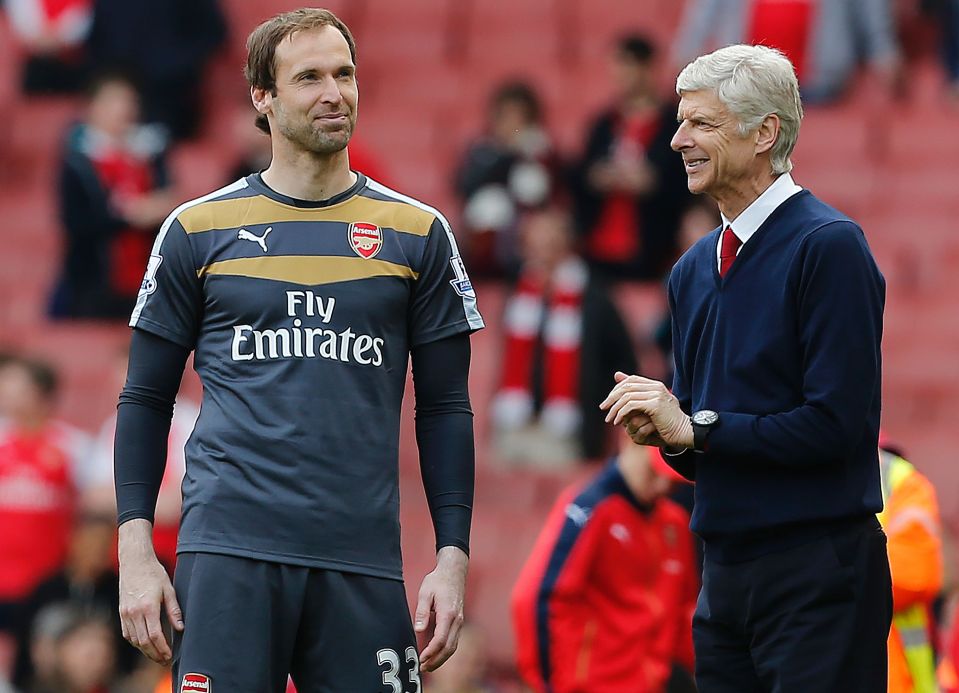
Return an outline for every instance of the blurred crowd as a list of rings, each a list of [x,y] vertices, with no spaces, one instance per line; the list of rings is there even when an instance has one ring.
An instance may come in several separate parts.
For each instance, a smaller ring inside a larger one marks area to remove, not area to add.
[[[93,434],[78,429],[54,416],[59,386],[57,373],[49,364],[20,355],[4,354],[0,359],[0,601],[0,664],[19,690],[40,692],[153,691],[163,673],[122,640],[117,616],[118,592],[116,545],[116,513],[113,489],[113,411],[104,412],[102,426]],[[181,398],[171,431],[167,469],[158,503],[154,539],[159,557],[172,571],[179,514],[179,484],[184,471],[183,448],[199,409]],[[119,389],[125,376],[126,352],[117,352],[113,386]]]
[[[959,0],[689,0],[674,46],[659,46],[644,34],[627,32],[609,48],[611,102],[583,126],[578,149],[563,152],[550,129],[550,116],[534,82],[518,77],[502,83],[489,95],[485,128],[466,144],[450,179],[461,208],[446,210],[455,220],[466,263],[475,279],[505,286],[499,359],[484,460],[513,469],[567,472],[589,461],[613,465],[591,469],[593,484],[625,483],[618,492],[643,511],[619,522],[647,523],[652,508],[683,518],[692,495],[646,458],[632,462],[596,405],[610,388],[612,371],[649,372],[667,378],[671,356],[668,315],[653,316],[642,335],[622,314],[616,291],[624,283],[661,284],[677,256],[720,223],[714,203],[689,195],[681,159],[669,147],[675,127],[675,95],[662,89],[662,76],[712,48],[741,41],[780,47],[796,64],[805,100],[812,107],[841,98],[857,78],[873,78],[888,98],[908,98],[907,63],[895,21],[904,13],[931,18],[938,28],[946,95],[959,103]],[[48,303],[48,318],[125,322],[131,312],[159,225],[180,200],[166,160],[179,143],[197,135],[203,114],[203,67],[225,42],[227,22],[217,0],[169,0],[147,4],[122,0],[1,0],[22,51],[21,88],[26,95],[71,94],[83,103],[80,117],[63,134],[56,188],[63,251]],[[0,692],[143,693],[170,689],[166,673],[126,645],[119,633],[112,464],[113,411],[104,411],[99,431],[82,431],[55,417],[58,373],[29,354],[0,354]],[[903,665],[925,658],[943,690],[959,690],[950,652],[957,640],[943,635],[952,620],[941,596],[947,573],[933,488],[916,480],[907,499],[898,483],[916,470],[900,466],[904,450],[889,442],[885,458],[887,502],[898,489],[908,517],[923,516],[923,528],[885,516],[894,580],[901,578],[895,608],[913,613],[912,627],[926,633],[923,653],[899,643]],[[671,642],[649,666],[658,672],[655,690],[689,690],[685,633],[666,626],[689,614],[689,594],[695,594],[695,543],[682,522],[673,524],[685,552],[681,560],[661,547],[647,554],[650,565],[614,564],[604,576],[584,574],[562,594],[569,601],[592,599],[597,589],[613,600],[614,609],[649,619],[649,601],[635,595],[660,594],[679,562],[688,591],[671,595],[646,635]],[[530,615],[571,499],[591,488],[580,484],[560,496],[512,596],[522,678],[535,691],[543,687],[530,650]],[[488,693],[520,690],[516,677],[490,668],[486,653],[489,634],[475,624],[464,629],[456,656],[429,680],[434,693]],[[177,404],[155,530],[158,556],[173,569],[184,446],[199,409],[182,398]],[[250,111],[231,124],[243,155],[223,175],[224,183],[268,166],[269,140],[254,130]],[[385,165],[359,140],[350,148],[353,167],[381,181]],[[114,388],[118,392],[125,376],[126,353],[117,353]],[[907,528],[903,543],[893,544],[896,529]]]

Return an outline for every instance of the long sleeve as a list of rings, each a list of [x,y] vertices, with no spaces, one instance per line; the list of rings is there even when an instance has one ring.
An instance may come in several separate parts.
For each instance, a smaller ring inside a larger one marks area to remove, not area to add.
[[[563,492],[554,504],[514,587],[511,597],[511,609],[517,646],[517,667],[526,684],[539,693],[568,691],[573,683],[566,672],[570,666],[564,666],[566,654],[579,651],[584,634],[582,628],[569,626],[580,621],[581,606],[589,584],[591,570],[596,558],[600,540],[610,525],[597,516],[593,504],[599,497],[588,488],[584,490],[573,487]]]
[[[672,391],[679,401],[681,407],[684,412],[691,414],[692,399],[690,383],[683,361],[674,355]],[[663,459],[674,469],[685,478],[691,481],[695,481],[695,466],[697,453],[691,449],[678,454],[664,454]],[[676,303],[672,282],[668,286],[667,296],[670,316],[675,315]],[[680,328],[679,321],[672,319],[671,325],[672,340],[673,344],[681,343]]]
[[[861,230],[850,222],[834,222],[809,234],[800,253],[804,253],[797,289],[799,339],[803,364],[802,399],[793,410],[766,414],[720,411],[720,423],[708,436],[708,454],[763,463],[791,466],[818,465],[846,457],[862,440],[862,433],[873,408],[880,382],[882,318],[885,286],[869,251]],[[682,364],[677,363],[676,394],[685,408],[689,402],[689,390]]]
[[[570,660],[572,653],[582,653],[586,641],[594,638],[597,621],[593,619],[579,627],[571,628],[572,623],[579,625],[582,621],[583,606],[602,538],[609,529],[609,524],[604,517],[598,517],[595,509],[586,521],[574,514],[570,516],[564,505],[567,517],[550,551],[545,573],[539,585],[535,601],[535,619],[538,638],[538,655],[539,677],[548,683],[548,690],[554,693],[573,693],[586,685],[577,676]]]
[[[424,488],[435,531],[437,550],[445,546],[456,546],[468,554],[474,490],[474,453],[473,418],[468,392],[468,377],[470,358],[469,334],[460,334],[416,347],[412,351],[412,365],[416,402],[415,428]]]
[[[190,350],[173,342],[141,330],[134,330],[131,345],[127,380],[119,397],[114,454],[118,524],[134,519],[146,519],[152,522],[167,458],[167,445],[176,394]]]

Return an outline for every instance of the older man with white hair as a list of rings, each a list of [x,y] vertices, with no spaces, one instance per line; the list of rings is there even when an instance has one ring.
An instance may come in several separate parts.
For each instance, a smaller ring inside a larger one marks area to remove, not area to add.
[[[705,542],[703,585],[693,623],[697,682],[702,693],[886,691],[886,639],[891,617],[891,590],[885,538],[875,516],[882,506],[877,448],[880,411],[880,347],[885,285],[859,225],[793,182],[791,158],[803,112],[793,65],[779,52],[766,47],[737,45],[700,57],[684,68],[677,80],[679,126],[671,144],[683,157],[690,191],[710,195],[718,204],[724,224],[693,246],[675,265],[668,288],[673,324],[675,375],[672,391],[660,382],[622,372],[603,407],[609,421],[625,425],[636,443],[665,447],[670,465],[697,483],[692,528]]]

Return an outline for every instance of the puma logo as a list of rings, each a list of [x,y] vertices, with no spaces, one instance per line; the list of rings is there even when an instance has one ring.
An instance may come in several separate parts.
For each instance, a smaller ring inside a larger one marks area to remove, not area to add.
[[[251,232],[245,229],[239,229],[237,237],[240,240],[244,240],[256,242],[260,246],[264,253],[267,253],[266,237],[272,230],[272,226],[265,230],[262,236],[257,236]]]

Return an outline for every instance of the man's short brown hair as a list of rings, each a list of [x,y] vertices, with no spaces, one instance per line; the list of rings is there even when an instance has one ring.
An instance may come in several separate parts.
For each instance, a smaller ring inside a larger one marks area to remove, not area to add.
[[[247,39],[247,61],[244,72],[246,79],[251,87],[265,89],[276,95],[276,70],[275,59],[276,49],[280,42],[297,31],[309,30],[331,25],[340,32],[348,43],[352,61],[356,65],[356,49],[354,39],[348,27],[338,17],[328,10],[317,8],[302,8],[274,16],[257,26]],[[266,133],[270,132],[267,116],[258,113],[255,123],[258,128]]]

